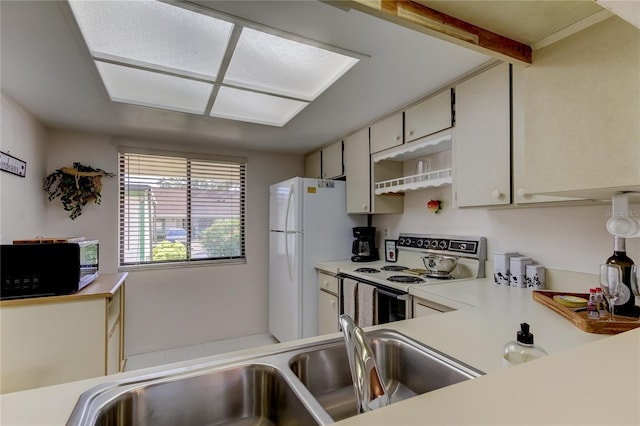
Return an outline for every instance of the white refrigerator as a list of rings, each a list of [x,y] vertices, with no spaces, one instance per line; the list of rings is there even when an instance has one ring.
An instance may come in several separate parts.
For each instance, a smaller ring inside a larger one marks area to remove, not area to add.
[[[323,180],[297,177],[270,186],[270,237],[269,260],[269,329],[272,335],[281,342],[318,335],[318,301],[319,291],[317,275],[314,265],[319,261],[344,260],[350,258],[353,238],[352,228],[358,226],[366,226],[367,217],[363,215],[347,215],[345,185],[344,181]]]

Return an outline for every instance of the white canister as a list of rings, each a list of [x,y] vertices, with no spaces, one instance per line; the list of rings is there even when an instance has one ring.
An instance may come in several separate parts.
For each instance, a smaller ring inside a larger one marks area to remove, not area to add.
[[[546,287],[545,267],[542,265],[526,265],[526,271],[525,282],[527,287],[534,290],[538,290],[545,289]]]
[[[526,266],[534,263],[530,257],[520,256],[510,257],[510,271],[509,280],[511,286],[514,287],[525,288],[526,286],[525,280],[526,272]]]
[[[493,252],[494,264],[494,283],[500,285],[510,285],[509,281],[510,267],[510,258],[512,257],[519,256],[519,253],[515,252],[503,251]]]

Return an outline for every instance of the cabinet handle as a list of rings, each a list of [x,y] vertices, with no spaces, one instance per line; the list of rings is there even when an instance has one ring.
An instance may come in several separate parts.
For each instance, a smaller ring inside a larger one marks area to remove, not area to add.
[[[395,141],[399,141],[400,140],[400,136],[396,136],[395,139]]]
[[[525,197],[527,194],[524,188],[518,188],[516,192],[517,195],[521,197]]]
[[[503,195],[500,191],[496,190],[494,190],[491,195],[493,199],[499,199],[503,197]]]
[[[337,302],[335,300],[331,300],[331,302],[330,302],[332,307],[335,306],[336,306]]]
[[[365,211],[369,210],[368,209],[368,208],[367,204],[363,204],[362,206],[362,210]]]
[[[409,134],[411,137],[414,133],[414,131],[412,130],[411,131],[410,129]]]

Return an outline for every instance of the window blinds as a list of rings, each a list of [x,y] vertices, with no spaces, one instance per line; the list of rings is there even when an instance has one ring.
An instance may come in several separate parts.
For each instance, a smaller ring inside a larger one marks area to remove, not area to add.
[[[119,156],[119,208],[120,242],[119,259],[120,266],[128,266],[211,260],[221,261],[245,258],[245,213],[246,161],[226,159],[216,160],[193,158],[187,156],[159,155],[131,152],[121,152]]]

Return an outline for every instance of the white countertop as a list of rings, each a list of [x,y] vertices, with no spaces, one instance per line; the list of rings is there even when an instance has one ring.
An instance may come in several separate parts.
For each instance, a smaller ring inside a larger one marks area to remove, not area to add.
[[[367,414],[343,420],[340,425],[461,424],[550,424],[640,424],[640,329],[614,336],[597,335],[583,332],[554,312],[532,300],[530,290],[497,286],[489,278],[431,285],[411,290],[412,294],[450,306],[455,305],[457,311],[384,325],[375,328],[392,328],[485,372],[486,376],[425,394]],[[159,370],[165,366],[0,396],[1,412],[0,423],[4,425],[63,425],[81,392],[99,383]],[[514,338],[521,322],[529,322],[537,344],[545,348],[551,356],[530,363],[503,370],[501,357],[503,345]],[[226,354],[173,364],[169,367],[183,366],[231,356]],[[296,341],[231,354],[255,353],[301,343]],[[608,375],[602,366],[603,360],[608,356],[616,359]],[[337,261],[318,267],[331,273]],[[336,334],[305,339],[310,342],[340,335]],[[616,406],[612,418],[608,417],[606,407]],[[586,375],[590,368],[597,373],[595,378]],[[608,393],[610,385],[616,390]]]

